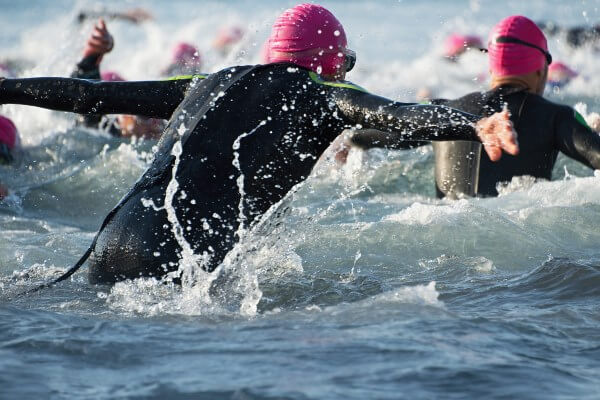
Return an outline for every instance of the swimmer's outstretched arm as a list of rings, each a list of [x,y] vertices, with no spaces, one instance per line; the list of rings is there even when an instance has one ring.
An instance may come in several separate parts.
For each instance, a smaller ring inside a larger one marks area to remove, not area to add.
[[[411,149],[429,144],[429,141],[399,141],[397,135],[393,133],[380,131],[373,129],[364,129],[360,130],[357,130],[353,135],[348,138],[349,143],[362,149],[378,148],[399,149]]]
[[[600,135],[591,129],[580,114],[576,113],[572,108],[565,106],[561,114],[557,119],[555,138],[555,142],[559,150],[568,156],[594,169],[600,169]]]
[[[115,82],[92,81],[68,78],[46,78],[4,79],[0,78],[0,104],[21,104],[61,111],[73,112],[81,114],[129,114],[164,119],[168,119],[183,99],[186,91],[193,79],[180,79],[163,81]]]
[[[518,154],[518,146],[515,134],[507,112],[495,114],[491,117],[484,118],[440,105],[421,105],[395,102],[388,99],[354,89],[338,88],[334,94],[335,103],[338,112],[349,124],[357,124],[364,128],[375,129],[391,133],[391,137],[386,138],[387,145],[391,145],[394,139],[398,141],[427,141],[465,140],[482,142],[486,151],[493,161],[500,159],[503,150],[511,154]]]
[[[467,140],[478,141],[475,128],[475,124],[480,117],[444,106],[434,105],[425,105],[395,102],[386,98],[350,89],[341,89],[336,95],[336,104],[343,114],[354,123],[359,124],[364,128],[369,128],[391,133],[397,141],[416,140]]]
[[[95,18],[119,19],[134,23],[140,23],[148,20],[152,20],[153,16],[149,12],[142,8],[135,8],[122,12],[111,12],[107,10],[101,11],[92,10],[86,11],[82,11],[78,14],[77,19],[78,23],[83,23],[86,19]]]

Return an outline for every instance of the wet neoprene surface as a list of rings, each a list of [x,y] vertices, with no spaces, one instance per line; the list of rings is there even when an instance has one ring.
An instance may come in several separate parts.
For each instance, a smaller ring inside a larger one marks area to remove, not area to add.
[[[7,80],[0,85],[0,103],[17,103],[82,113],[121,113],[171,119],[158,145],[158,151],[150,167],[104,222],[91,256],[90,282],[112,282],[127,278],[162,275],[168,270],[176,270],[180,247],[175,241],[165,211],[145,206],[141,200],[152,200],[157,207],[163,206],[166,188],[171,178],[174,157],[170,152],[177,141],[182,140],[183,153],[176,177],[180,188],[173,203],[186,240],[192,245],[196,254],[206,254],[210,258],[204,268],[210,271],[216,267],[238,239],[235,234],[241,221],[247,227],[300,182],[307,177],[319,156],[344,128],[358,125],[391,132],[399,140],[475,140],[475,132],[470,122],[477,121],[477,117],[440,106],[403,104],[370,94],[351,84],[324,82],[315,74],[287,63],[229,68],[211,75],[205,79],[186,79],[151,82],[99,82],[62,78],[43,78]],[[239,214],[240,190],[236,182],[241,172],[243,176],[243,212]],[[235,152],[239,153],[240,171],[233,165]],[[233,150],[237,138],[240,150]]]
[[[480,168],[479,195],[494,196],[498,194],[496,187],[497,183],[509,181],[515,176],[529,175],[538,178],[551,179],[552,171],[559,151],[572,158],[592,168],[600,169],[600,136],[594,132],[586,125],[578,120],[575,112],[571,107],[554,103],[534,94],[513,87],[502,87],[483,93],[472,93],[455,100],[437,102],[478,115],[486,115],[502,109],[503,102],[507,103],[515,129],[518,134],[520,153],[516,156],[504,154],[498,162],[492,162],[484,151],[482,152]]]

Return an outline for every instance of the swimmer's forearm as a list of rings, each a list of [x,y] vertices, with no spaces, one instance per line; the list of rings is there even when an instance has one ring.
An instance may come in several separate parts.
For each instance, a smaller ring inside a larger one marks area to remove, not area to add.
[[[101,82],[67,78],[29,78],[27,79],[7,79],[0,82],[0,104],[21,104],[61,111],[73,112],[81,114],[130,114],[157,118],[168,119],[184,97],[189,81],[184,80],[137,82]]]
[[[350,138],[350,143],[355,146],[365,150],[373,148],[405,149],[410,149],[425,145],[429,143],[428,141],[397,141],[397,134],[370,129],[365,129],[363,130],[357,130]]]
[[[389,113],[395,116],[396,124],[400,129],[395,133],[399,133],[403,140],[429,140],[434,141],[457,140],[462,140],[479,141],[475,127],[475,123],[480,120],[480,117],[444,106],[430,105],[415,105],[409,106],[404,105],[400,106],[393,106]]]
[[[94,54],[82,58],[76,66],[75,71],[71,75],[72,78],[91,79],[100,80],[101,78],[99,67],[99,62],[100,54]]]
[[[573,110],[565,108],[565,111],[559,116],[557,125],[555,141],[560,151],[572,158],[594,169],[600,169],[600,138],[599,134],[592,130],[580,116],[581,120],[577,119]]]
[[[394,102],[388,99],[370,94],[347,90],[338,94],[336,103],[343,115],[352,122],[367,128],[393,133],[398,141],[461,140],[479,141],[473,124],[481,118],[479,117],[444,106],[430,105],[419,105]]]

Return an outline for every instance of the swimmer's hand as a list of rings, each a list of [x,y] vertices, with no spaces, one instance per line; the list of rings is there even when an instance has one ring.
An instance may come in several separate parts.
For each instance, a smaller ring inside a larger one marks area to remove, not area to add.
[[[591,112],[585,119],[587,123],[592,130],[597,133],[600,133],[600,114],[599,114],[595,112]],[[0,77],[0,85],[2,79]]]
[[[512,155],[516,155],[520,152],[517,140],[517,135],[510,120],[508,110],[506,109],[501,112],[496,113],[486,118],[481,119],[476,123],[475,127],[477,135],[483,145],[486,152],[492,161],[498,161],[502,155],[502,150]]]
[[[114,41],[112,36],[109,32],[106,27],[105,21],[103,19],[99,19],[86,43],[83,56],[85,57],[92,56],[100,56],[99,59],[106,53],[110,52],[113,48],[114,44]]]
[[[334,159],[337,164],[342,165],[346,164],[349,152],[353,145],[351,141],[350,135],[344,133],[339,135],[329,147],[332,148],[334,155]]]

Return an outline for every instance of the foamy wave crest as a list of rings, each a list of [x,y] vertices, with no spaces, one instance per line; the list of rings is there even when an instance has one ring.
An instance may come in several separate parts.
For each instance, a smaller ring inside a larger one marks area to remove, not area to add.
[[[391,293],[385,293],[378,296],[375,301],[378,301],[406,303],[435,306],[438,307],[444,307],[444,303],[439,300],[439,293],[436,289],[436,282],[433,281],[426,285],[420,285],[409,287],[403,287]]]
[[[313,312],[322,312],[336,317],[345,318],[352,320],[359,320],[371,318],[378,313],[385,313],[389,315],[391,310],[403,312],[402,310],[412,312],[415,306],[420,309],[423,307],[432,307],[435,309],[445,310],[445,304],[438,299],[440,294],[436,289],[436,282],[432,281],[427,284],[401,287],[397,289],[379,294],[357,302],[351,303],[344,303],[337,305],[327,307],[322,311],[321,307],[317,306],[310,306],[305,308],[306,311]]]
[[[384,221],[391,221],[409,225],[428,225],[433,223],[446,222],[450,222],[461,215],[474,210],[471,204],[466,200],[460,200],[447,205],[437,205],[431,204],[415,203],[398,213],[384,217]]]

